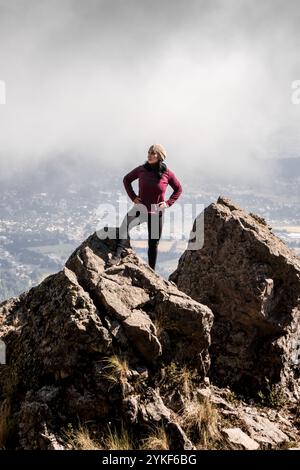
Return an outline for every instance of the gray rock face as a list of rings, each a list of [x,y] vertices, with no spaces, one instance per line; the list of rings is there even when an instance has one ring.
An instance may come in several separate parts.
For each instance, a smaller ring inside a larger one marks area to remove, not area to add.
[[[257,415],[252,416],[246,413],[242,413],[241,418],[249,429],[251,438],[258,442],[263,446],[267,447],[271,447],[275,445],[279,445],[289,440],[287,435],[281,431],[277,424],[270,422],[270,420],[265,417]]]
[[[200,388],[196,391],[203,400],[209,396],[210,402],[216,406],[222,418],[220,421],[222,424],[221,433],[225,440],[229,444],[229,448],[254,450],[258,448],[263,450],[280,449],[286,449],[291,445],[296,446],[300,438],[299,428],[297,424],[297,413],[295,423],[295,416],[291,411],[286,403],[279,411],[273,408],[250,405],[242,400],[236,400],[230,403],[227,400],[230,396],[232,392],[227,389],[212,386],[209,388]]]
[[[61,449],[59,430],[77,418],[82,422],[89,420],[97,422],[124,419],[140,432],[144,424],[165,424],[170,431],[170,441],[174,435],[185,449],[192,445],[182,431],[174,425],[169,410],[163,403],[158,390],[151,392],[162,367],[171,363],[191,365],[197,372],[200,383],[210,366],[208,351],[213,315],[208,307],[200,304],[178,289],[174,284],[161,278],[129,248],[120,265],[106,268],[109,253],[114,247],[114,240],[101,240],[95,232],[72,254],[63,270],[46,278],[41,284],[15,299],[10,299],[0,304],[0,338],[5,342],[7,351],[7,364],[0,367],[0,400],[10,400],[10,418],[15,425],[11,447],[27,449]]]
[[[239,428],[224,428],[223,433],[225,437],[233,447],[238,449],[245,450],[258,450],[259,448],[259,444],[251,438]]]
[[[177,269],[169,278],[183,291],[199,302],[208,306],[213,312],[215,317],[212,332],[212,346],[210,350],[212,362],[211,372],[215,381],[222,385],[230,384],[255,393],[266,388],[266,378],[273,384],[280,384],[291,397],[299,398],[300,308],[300,259],[277,237],[273,233],[265,221],[254,215],[248,214],[232,201],[220,196],[217,202],[209,205],[194,223],[204,221],[204,244],[200,250],[186,250],[180,259]]]

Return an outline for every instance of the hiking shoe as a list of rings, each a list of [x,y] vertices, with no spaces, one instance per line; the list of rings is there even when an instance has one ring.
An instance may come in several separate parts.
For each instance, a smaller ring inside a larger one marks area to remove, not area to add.
[[[109,260],[107,264],[109,265],[107,266],[111,266],[118,265],[121,261],[121,256],[116,254],[114,254]]]

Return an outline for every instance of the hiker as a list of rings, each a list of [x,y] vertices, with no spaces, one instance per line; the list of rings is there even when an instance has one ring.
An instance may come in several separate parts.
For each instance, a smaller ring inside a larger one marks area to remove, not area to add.
[[[161,144],[154,144],[149,147],[147,161],[142,165],[135,168],[122,179],[127,193],[130,199],[134,202],[134,206],[129,210],[125,216],[119,229],[119,233],[116,250],[108,264],[111,266],[117,264],[121,261],[121,256],[122,252],[130,240],[129,230],[143,222],[147,222],[148,230],[148,262],[150,267],[155,270],[158,246],[162,231],[164,219],[164,210],[169,207],[178,199],[182,192],[182,188],[180,183],[173,172],[168,168],[164,161],[166,157],[166,150]],[[134,192],[131,182],[139,178],[139,196]],[[168,185],[172,186],[173,192],[167,201],[164,200],[165,193]]]

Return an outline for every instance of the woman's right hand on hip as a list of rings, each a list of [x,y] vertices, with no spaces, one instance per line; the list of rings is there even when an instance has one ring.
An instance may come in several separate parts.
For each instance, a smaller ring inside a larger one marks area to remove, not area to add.
[[[136,204],[140,204],[142,202],[141,199],[142,198],[136,197],[133,202]]]

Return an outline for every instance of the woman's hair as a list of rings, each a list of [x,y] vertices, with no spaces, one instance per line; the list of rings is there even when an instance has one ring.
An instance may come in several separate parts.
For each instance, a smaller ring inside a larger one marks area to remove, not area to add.
[[[149,171],[153,171],[156,172],[159,178],[160,179],[167,169],[167,165],[162,161],[160,159],[156,165],[152,165],[147,161],[145,162],[143,166]]]

